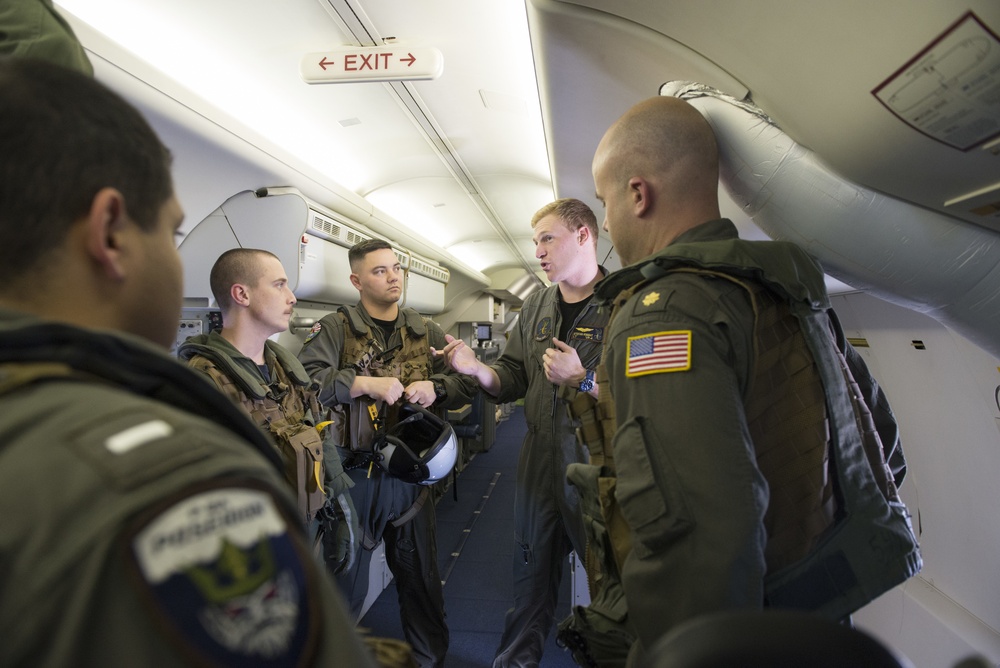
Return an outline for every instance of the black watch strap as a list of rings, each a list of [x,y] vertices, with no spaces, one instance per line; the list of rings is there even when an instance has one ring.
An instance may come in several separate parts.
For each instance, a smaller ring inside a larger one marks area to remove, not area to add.
[[[435,398],[439,401],[447,397],[447,389],[445,385],[442,381],[438,380],[432,380],[433,386],[434,386]]]

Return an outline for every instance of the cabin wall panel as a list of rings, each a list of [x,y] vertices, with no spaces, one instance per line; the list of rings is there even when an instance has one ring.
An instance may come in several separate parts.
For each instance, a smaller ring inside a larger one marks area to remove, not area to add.
[[[912,513],[925,564],[918,578],[902,585],[891,595],[903,597],[897,606],[880,601],[859,614],[859,622],[876,628],[920,666],[951,665],[919,660],[928,650],[913,644],[937,637],[936,651],[955,643],[956,649],[969,643],[994,661],[1000,661],[1000,572],[996,567],[1000,541],[1000,446],[994,391],[1000,381],[1000,361],[927,316],[860,293],[832,297],[848,337],[864,338],[870,345],[857,348],[884,389],[898,420],[909,472],[899,492]]]

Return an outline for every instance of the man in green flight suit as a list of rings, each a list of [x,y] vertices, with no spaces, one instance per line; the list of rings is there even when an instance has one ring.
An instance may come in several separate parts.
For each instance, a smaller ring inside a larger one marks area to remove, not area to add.
[[[333,409],[335,441],[354,484],[351,493],[360,518],[364,549],[353,568],[338,576],[338,583],[345,592],[353,614],[358,615],[366,597],[371,550],[384,538],[387,562],[396,580],[402,625],[406,639],[421,667],[443,666],[449,640],[445,617],[443,591],[437,563],[435,511],[429,488],[392,477],[372,462],[373,430],[385,419],[385,428],[391,427],[391,414],[404,401],[426,408],[446,408],[467,405],[475,391],[473,383],[447,369],[442,360],[431,359],[430,347],[445,347],[445,336],[439,325],[410,308],[400,308],[404,276],[398,259],[389,243],[378,238],[358,243],[349,250],[350,279],[361,297],[357,307],[344,307],[320,320],[309,333],[298,357],[311,377],[320,384],[320,402]]]
[[[281,476],[277,453],[256,426],[200,375],[184,367],[165,352],[176,336],[182,299],[182,270],[174,239],[184,215],[173,192],[169,152],[135,108],[90,77],[43,61],[0,57],[0,344],[0,591],[0,666],[373,665],[332,586],[311,556],[295,504]]]
[[[720,217],[718,198],[719,159],[713,129],[696,109],[677,98],[659,97],[637,104],[611,127],[600,142],[592,164],[596,193],[606,207],[605,226],[625,267],[597,285],[597,296],[614,309],[602,369],[598,414],[605,416],[618,484],[608,501],[617,503],[631,546],[618,554],[630,619],[639,637],[631,661],[677,624],[704,613],[736,608],[795,607],[839,619],[919,571],[921,561],[906,509],[895,494],[899,479],[884,461],[894,461],[898,435],[882,394],[873,386],[887,428],[880,437],[866,403],[852,400],[851,383],[875,383],[844,344],[817,263],[792,243],[739,241],[734,224]]]
[[[575,436],[579,423],[567,414],[567,402],[580,393],[598,394],[595,372],[600,358],[608,315],[592,298],[594,286],[606,273],[598,264],[596,252],[598,229],[595,213],[582,201],[565,197],[545,205],[534,214],[531,222],[537,258],[552,285],[527,297],[501,357],[491,366],[478,361],[473,351],[460,340],[451,340],[442,353],[454,369],[474,377],[485,392],[503,403],[525,398],[525,417],[529,427],[519,454],[515,507],[515,542],[513,554],[513,606],[506,614],[504,632],[494,658],[493,668],[538,666],[548,634],[552,627],[563,569],[570,552],[575,550],[581,559],[586,558],[586,538],[578,491],[567,481],[567,467],[589,460],[585,449]]]
[[[257,425],[272,435],[286,461],[286,478],[300,501],[300,511],[311,535],[315,535],[322,522],[324,554],[327,564],[334,573],[349,567],[354,556],[358,531],[358,520],[348,491],[352,484],[335,452],[325,453],[318,429],[326,411],[320,408],[316,395],[317,389],[296,357],[268,337],[287,330],[296,300],[280,260],[270,252],[256,249],[235,248],[225,252],[216,261],[210,273],[210,284],[223,318],[222,330],[189,338],[178,348],[178,357],[208,376],[224,394],[247,411]]]

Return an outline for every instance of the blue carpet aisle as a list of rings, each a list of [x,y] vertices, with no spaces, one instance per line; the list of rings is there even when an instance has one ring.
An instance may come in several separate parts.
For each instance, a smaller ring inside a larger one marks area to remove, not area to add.
[[[437,504],[439,568],[444,585],[445,607],[450,633],[450,646],[445,668],[479,668],[490,665],[502,633],[505,613],[512,603],[513,514],[517,457],[526,429],[522,407],[518,407],[497,429],[495,445],[487,452],[478,454],[458,476],[458,501],[450,488]],[[402,638],[396,591],[394,582],[383,592],[360,623],[375,635]],[[575,666],[569,653],[556,645],[554,627],[541,660],[542,668],[567,668]],[[566,618],[570,609],[569,565],[564,572],[556,621]]]

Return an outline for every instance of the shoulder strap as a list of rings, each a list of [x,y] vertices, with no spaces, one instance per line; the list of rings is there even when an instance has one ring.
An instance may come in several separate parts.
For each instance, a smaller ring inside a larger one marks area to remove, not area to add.
[[[189,359],[189,366],[209,374],[216,380],[216,384],[221,387],[223,383],[219,382],[219,377],[209,372],[213,368],[218,368],[219,374],[227,379],[226,384],[236,384],[240,392],[252,400],[260,400],[266,397],[267,389],[258,378],[253,376],[238,364],[226,353],[214,347],[206,345],[191,346],[193,353]],[[203,361],[197,361],[200,357]],[[231,399],[235,398],[230,395]]]
[[[84,375],[65,364],[52,362],[28,362],[26,363],[10,363],[0,364],[0,395],[6,394],[26,385],[45,379],[79,377]]]
[[[337,313],[342,319],[346,327],[357,337],[366,336],[370,334],[368,325],[364,321],[357,307],[345,305],[338,308]]]
[[[405,326],[414,337],[425,337],[427,334],[427,319],[422,316],[419,312],[412,308],[406,307],[401,309],[404,318]]]
[[[357,365],[359,361],[367,351],[370,342],[374,337],[369,327],[364,322],[356,308],[343,306],[338,309],[336,314],[342,323],[344,334],[344,339],[339,362],[339,368],[343,368]]]
[[[265,348],[274,355],[278,364],[290,382],[300,386],[307,387],[312,385],[312,381],[302,364],[295,355],[282,346],[268,339],[265,343]]]
[[[190,358],[188,364],[191,368],[201,372],[208,376],[222,393],[232,402],[243,407],[248,414],[253,414],[254,404],[253,400],[246,394],[242,385],[236,383],[230,375],[219,369],[215,359],[199,354]]]

